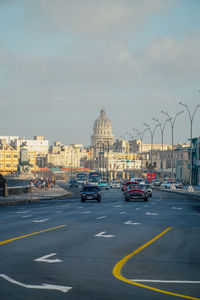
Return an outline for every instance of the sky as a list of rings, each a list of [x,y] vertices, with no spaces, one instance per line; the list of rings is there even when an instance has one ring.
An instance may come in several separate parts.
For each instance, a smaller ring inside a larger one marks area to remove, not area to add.
[[[177,112],[185,111],[176,118],[173,131],[174,143],[186,143],[190,137],[190,118],[185,108],[180,106],[179,101],[186,103],[191,115],[200,101],[200,0],[194,0],[49,0],[0,0],[0,136],[11,135],[30,138],[36,135],[43,135],[52,145],[55,140],[67,144],[78,144],[89,145],[95,119],[100,116],[100,110],[104,107],[111,122],[115,138],[122,136],[128,138],[135,135],[133,128],[143,131],[147,122],[153,131],[156,123],[152,118],[157,118],[163,125],[167,117],[161,111],[168,112],[173,121]],[[200,108],[198,108],[192,121],[193,137],[200,136]],[[172,136],[169,122],[164,130],[164,144],[170,144]],[[157,127],[154,136],[154,143],[161,143],[161,134]],[[144,134],[144,142],[150,143],[150,131]]]

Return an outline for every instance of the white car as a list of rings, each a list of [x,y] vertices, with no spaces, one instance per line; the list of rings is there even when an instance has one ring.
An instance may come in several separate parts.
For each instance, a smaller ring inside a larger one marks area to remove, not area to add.
[[[110,183],[110,188],[121,188],[121,183],[116,181]]]
[[[137,182],[141,184],[145,184],[145,179],[141,178],[131,178],[130,181],[133,182]]]

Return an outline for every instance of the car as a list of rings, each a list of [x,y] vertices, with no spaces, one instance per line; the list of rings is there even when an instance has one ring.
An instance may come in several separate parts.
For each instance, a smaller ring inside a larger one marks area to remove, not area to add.
[[[155,180],[152,181],[152,186],[160,186],[161,185],[161,181]]]
[[[81,202],[85,202],[87,200],[97,200],[97,202],[100,202],[101,200],[101,194],[99,186],[91,185],[86,185],[82,187],[81,194]]]
[[[103,181],[99,181],[98,186],[99,184],[100,189],[104,190],[103,189],[109,190],[109,185],[107,181],[101,180]]]
[[[69,188],[78,187],[78,183],[77,180],[73,179],[72,178],[69,182]]]
[[[110,184],[110,188],[121,188],[121,182],[116,181],[112,181]]]
[[[121,190],[124,192],[127,190],[128,186],[134,183],[136,181],[124,181],[122,185]]]
[[[135,182],[137,182],[141,184],[145,184],[145,179],[141,178],[131,178],[130,181]]]
[[[174,183],[176,188],[183,188],[183,182],[182,182],[178,180]]]
[[[149,195],[148,191],[145,185],[143,184],[134,183],[130,185],[129,185],[127,189],[124,194],[125,200],[126,201],[130,201],[132,199],[143,199],[144,201],[148,201]]]
[[[147,188],[147,192],[150,198],[151,196],[152,198],[152,189],[150,184],[145,184],[146,190]]]

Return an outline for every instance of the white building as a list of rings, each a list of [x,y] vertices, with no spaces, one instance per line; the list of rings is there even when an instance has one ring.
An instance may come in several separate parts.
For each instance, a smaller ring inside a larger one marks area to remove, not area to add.
[[[28,151],[35,151],[37,156],[39,155],[44,156],[48,154],[49,144],[49,140],[47,140],[42,136],[34,136],[34,139],[19,138],[12,141],[11,144],[16,150],[20,150],[20,146],[24,143],[26,143],[27,149],[28,147]]]

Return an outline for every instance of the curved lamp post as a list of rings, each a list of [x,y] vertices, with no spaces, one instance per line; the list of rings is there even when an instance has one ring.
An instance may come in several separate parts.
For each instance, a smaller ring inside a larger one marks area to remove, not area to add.
[[[163,164],[163,149],[164,131],[165,127],[168,121],[170,121],[170,120],[168,117],[165,121],[163,125],[160,122],[157,118],[152,118],[156,123],[157,121],[158,126],[160,127],[161,133],[161,139],[162,147],[161,162],[161,178],[162,180],[164,176],[162,175],[164,175]]]
[[[171,171],[172,183],[174,180],[174,145],[173,147],[174,139],[174,128],[175,122],[177,118],[177,116],[183,113],[183,111],[177,112],[174,118],[170,117],[168,112],[161,111],[163,114],[167,116],[170,122],[172,133],[172,149],[171,164]]]
[[[135,128],[133,128],[131,129],[137,132],[137,136],[135,137],[137,138],[138,135],[141,141],[140,149],[140,153],[141,167],[141,177],[143,172],[142,165],[142,146],[144,134],[148,129],[146,128],[141,132],[137,129]]]
[[[153,145],[153,139],[156,129],[159,125],[157,123],[155,126],[153,130],[152,130],[148,124],[144,123],[144,126],[146,126],[146,129],[149,130],[149,131],[151,135],[151,183],[152,181],[152,159]]]
[[[192,159],[192,137],[193,121],[194,117],[197,110],[200,105],[198,104],[194,110],[192,114],[187,105],[187,104],[180,102],[179,103],[180,105],[186,108],[187,111],[189,116],[190,122],[190,166],[189,179],[190,189],[192,189],[192,164],[193,166]]]

